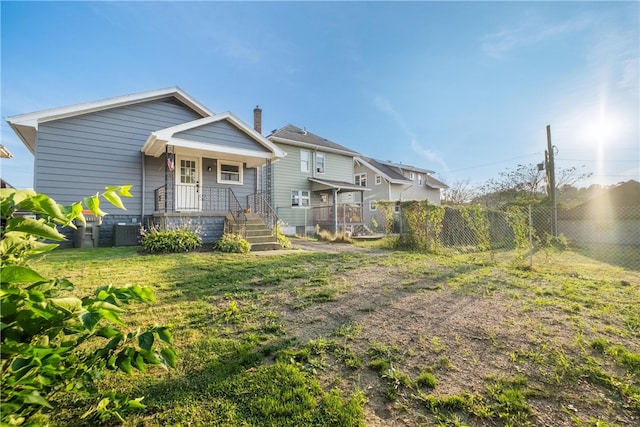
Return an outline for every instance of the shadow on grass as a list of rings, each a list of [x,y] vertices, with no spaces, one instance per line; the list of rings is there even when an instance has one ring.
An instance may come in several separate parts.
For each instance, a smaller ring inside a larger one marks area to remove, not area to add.
[[[207,297],[237,295],[260,294],[277,288],[282,285],[286,286],[291,280],[305,280],[330,275],[336,267],[348,264],[358,265],[361,257],[351,254],[304,253],[279,256],[246,259],[242,256],[234,257],[230,255],[225,256],[215,255],[209,258],[209,263],[205,262],[200,258],[186,258],[170,273],[178,278],[172,288],[181,292],[172,297],[172,301],[183,300],[200,300]]]
[[[583,244],[572,248],[575,252],[592,259],[612,265],[622,267],[629,270],[640,271],[640,245],[625,245],[597,244]]]
[[[364,402],[354,397],[344,399],[331,392],[325,393],[316,379],[299,369],[298,365],[287,363],[264,364],[270,354],[292,344],[289,340],[276,341],[266,347],[256,347],[247,343],[210,337],[195,344],[185,351],[185,357],[182,362],[185,373],[180,376],[173,376],[171,372],[165,380],[141,385],[130,391],[132,395],[144,395],[147,408],[144,414],[132,417],[127,421],[158,425],[178,425],[187,422],[191,425],[244,426],[262,425],[293,426],[348,426],[362,425],[362,409]]]

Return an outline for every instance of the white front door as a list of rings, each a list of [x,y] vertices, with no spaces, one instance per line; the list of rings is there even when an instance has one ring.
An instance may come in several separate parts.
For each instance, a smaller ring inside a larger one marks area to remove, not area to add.
[[[176,210],[181,211],[200,210],[201,206],[200,187],[200,160],[196,158],[182,157],[177,157],[176,180]]]

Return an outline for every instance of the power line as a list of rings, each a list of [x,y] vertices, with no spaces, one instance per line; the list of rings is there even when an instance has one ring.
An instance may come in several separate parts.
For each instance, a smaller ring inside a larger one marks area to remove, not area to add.
[[[587,162],[597,162],[600,160],[596,159],[576,159],[560,158],[556,158],[556,160],[570,161]],[[604,160],[608,163],[636,163],[639,161],[637,160],[616,160],[606,159]]]

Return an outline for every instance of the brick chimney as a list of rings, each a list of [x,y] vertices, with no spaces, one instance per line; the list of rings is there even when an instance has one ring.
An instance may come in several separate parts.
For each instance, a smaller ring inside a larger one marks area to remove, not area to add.
[[[253,111],[254,115],[254,128],[258,133],[262,134],[261,128],[262,126],[262,109],[258,106],[256,106]]]

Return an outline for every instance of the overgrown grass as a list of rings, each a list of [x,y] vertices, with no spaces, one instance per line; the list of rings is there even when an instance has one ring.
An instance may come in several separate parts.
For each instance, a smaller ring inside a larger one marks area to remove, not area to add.
[[[365,411],[391,411],[388,421],[401,416],[411,425],[545,425],[544,410],[572,425],[619,425],[640,420],[640,272],[600,263],[570,251],[550,257],[540,252],[532,270],[519,269],[504,261],[513,255],[496,253],[493,262],[473,256],[446,257],[390,250],[382,253],[383,242],[366,242],[357,246],[375,249],[375,256],[367,252],[322,253],[300,252],[263,257],[212,252],[165,255],[140,255],[135,248],[112,248],[57,250],[31,263],[43,275],[68,277],[87,295],[99,284],[139,284],[155,288],[157,304],[135,308],[130,323],[132,328],[152,324],[170,324],[180,359],[178,369],[106,377],[99,387],[146,397],[147,410],[129,415],[131,425],[217,425],[364,426]],[[482,316],[457,327],[456,310],[485,302],[499,322],[485,324]],[[93,401],[71,400],[53,417],[58,425],[80,425],[79,417]],[[397,334],[421,319],[427,327],[399,342]],[[428,301],[412,315],[403,309],[419,297]],[[355,306],[356,291],[365,295],[363,305]],[[429,306],[441,302],[440,309],[455,307],[443,314]],[[391,308],[399,317],[381,314]]]

